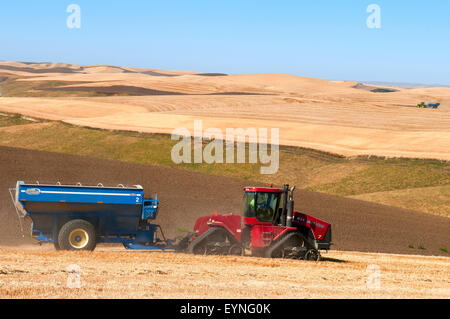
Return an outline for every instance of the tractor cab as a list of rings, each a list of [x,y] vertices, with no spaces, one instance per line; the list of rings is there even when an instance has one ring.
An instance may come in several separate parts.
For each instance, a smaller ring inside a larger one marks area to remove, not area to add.
[[[295,186],[290,188],[287,184],[282,188],[270,188],[248,187],[244,187],[244,216],[244,224],[249,226],[256,225],[266,225],[270,224],[276,226],[292,227],[293,209],[293,193],[295,189]]]
[[[283,200],[284,194],[283,189],[273,188],[267,188],[247,187],[244,188],[243,209],[244,224],[248,225],[267,224],[278,224],[280,217],[280,208],[282,211],[283,205]]]

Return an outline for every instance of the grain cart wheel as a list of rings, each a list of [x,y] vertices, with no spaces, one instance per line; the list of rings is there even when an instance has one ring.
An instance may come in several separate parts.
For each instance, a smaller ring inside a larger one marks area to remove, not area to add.
[[[94,226],[90,222],[83,220],[80,219],[76,220],[72,220],[63,225],[60,230],[58,237],[58,241],[59,247],[63,250],[94,250],[96,245],[96,234]]]
[[[56,240],[55,238],[53,242],[55,250],[60,251],[58,250],[62,250],[61,249],[59,245],[57,237]]]

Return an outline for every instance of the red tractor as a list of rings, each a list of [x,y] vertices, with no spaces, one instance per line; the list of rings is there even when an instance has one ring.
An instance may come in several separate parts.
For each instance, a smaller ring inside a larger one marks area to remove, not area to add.
[[[195,254],[244,255],[249,253],[253,256],[276,258],[286,258],[312,260],[320,260],[320,250],[328,250],[331,245],[331,224],[308,215],[294,211],[293,193],[296,187],[289,188],[288,184],[281,188],[244,187],[244,208],[243,221],[239,215],[212,215],[199,218],[194,227],[194,235],[191,239],[188,248],[189,252]]]

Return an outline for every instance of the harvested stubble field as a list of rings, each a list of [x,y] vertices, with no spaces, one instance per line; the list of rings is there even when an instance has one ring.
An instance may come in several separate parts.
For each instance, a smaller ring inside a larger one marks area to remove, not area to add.
[[[0,298],[450,298],[450,260],[445,257],[431,257],[333,251],[326,255],[324,260],[320,262],[256,258],[251,257],[209,256],[196,256],[179,253],[163,252],[136,252],[110,247],[104,247],[92,252],[61,252],[53,251],[51,246],[29,246],[17,248],[5,247],[0,248]],[[68,282],[74,285],[76,274],[68,272],[76,264],[79,268],[80,287],[68,288]]]

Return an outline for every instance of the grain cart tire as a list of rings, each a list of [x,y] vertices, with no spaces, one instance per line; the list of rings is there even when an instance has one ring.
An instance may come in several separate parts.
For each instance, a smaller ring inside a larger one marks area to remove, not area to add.
[[[62,250],[61,249],[59,245],[57,237],[56,240],[55,238],[53,242],[55,250],[60,251],[58,250]]]
[[[95,249],[96,245],[96,233],[95,228],[90,222],[80,219],[72,220],[63,225],[60,230],[58,237],[58,241],[59,247],[63,250],[86,250],[91,251]]]

